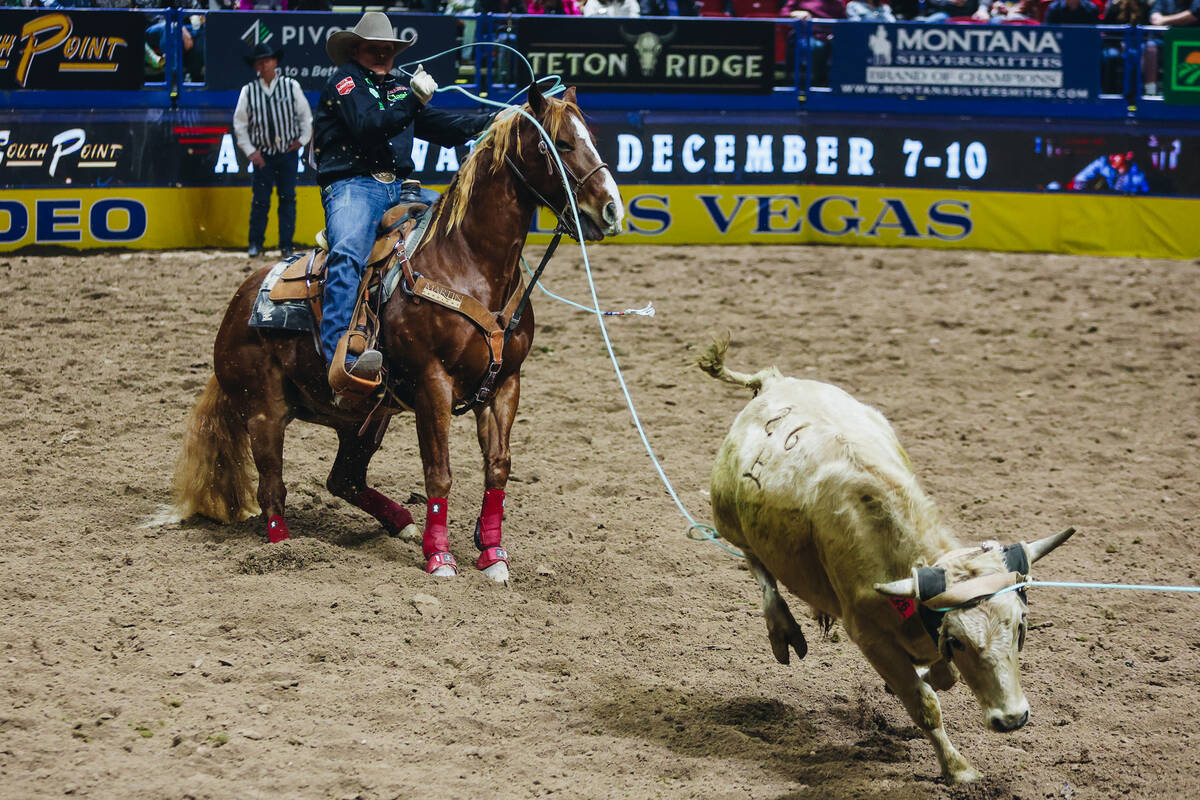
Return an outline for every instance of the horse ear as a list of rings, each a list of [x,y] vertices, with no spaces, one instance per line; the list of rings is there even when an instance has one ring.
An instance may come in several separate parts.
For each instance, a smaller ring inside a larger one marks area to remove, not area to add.
[[[562,98],[563,100],[573,104],[577,104],[576,93],[576,87],[572,86],[567,88],[563,94]]]
[[[527,93],[530,108],[534,115],[540,117],[544,112],[547,106],[546,100],[539,87],[536,80],[529,85]]]

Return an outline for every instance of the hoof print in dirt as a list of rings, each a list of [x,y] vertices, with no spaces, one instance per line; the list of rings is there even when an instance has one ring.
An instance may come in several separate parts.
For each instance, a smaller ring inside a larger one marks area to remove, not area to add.
[[[239,563],[239,572],[246,574],[264,574],[282,571],[300,570],[316,564],[333,562],[338,555],[334,547],[316,540],[288,540],[283,542],[259,546],[242,558]]]

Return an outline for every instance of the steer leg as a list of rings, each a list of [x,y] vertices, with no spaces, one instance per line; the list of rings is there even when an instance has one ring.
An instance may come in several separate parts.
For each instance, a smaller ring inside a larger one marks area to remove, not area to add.
[[[746,562],[760,585],[763,597],[763,613],[766,620],[768,636],[774,656],[778,662],[785,665],[790,662],[789,644],[795,651],[798,658],[803,659],[807,651],[807,644],[802,630],[792,615],[785,601],[780,594],[774,577],[757,558],[747,551],[745,555]]]
[[[930,741],[936,753],[944,779],[949,783],[969,782],[978,778],[979,774],[951,743],[943,727],[940,706],[936,693],[917,672],[905,652],[882,634],[852,629],[847,625],[848,632],[889,687],[904,705],[910,717]]]

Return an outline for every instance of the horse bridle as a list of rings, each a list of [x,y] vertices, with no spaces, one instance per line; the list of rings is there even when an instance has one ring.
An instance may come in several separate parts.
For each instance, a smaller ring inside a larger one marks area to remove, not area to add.
[[[562,167],[570,189],[570,197],[560,210],[555,208],[554,204],[533,186],[520,170],[515,162],[506,153],[505,160],[509,168],[526,189],[543,205],[550,209],[558,221],[556,230],[567,234],[580,241],[584,238],[581,230],[576,230],[573,224],[568,224],[566,213],[571,204],[569,199],[574,198],[576,206],[578,206],[578,196],[585,183],[602,169],[611,169],[607,163],[602,161],[594,167],[580,179],[565,161],[562,162]],[[555,162],[544,139],[538,139],[538,151],[545,156],[549,175],[553,177],[555,173]]]

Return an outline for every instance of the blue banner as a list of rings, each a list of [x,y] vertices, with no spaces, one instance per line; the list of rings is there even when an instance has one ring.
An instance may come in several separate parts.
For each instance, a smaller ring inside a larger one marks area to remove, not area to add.
[[[843,23],[837,26],[831,69],[831,89],[842,96],[882,97],[917,96],[927,98],[995,99],[1067,101],[1090,101],[1098,98],[1100,77],[1100,31],[1094,27],[1026,26],[981,24],[922,24]]]
[[[309,12],[267,13],[236,12],[208,12],[206,23],[207,88],[211,90],[235,90],[249,82],[256,75],[240,56],[248,55],[257,43],[284,49],[279,71],[297,80],[305,91],[319,92],[336,69],[325,52],[327,37],[340,30],[352,29],[361,18],[361,14],[340,14]],[[417,34],[417,42],[397,56],[396,66],[427,58],[457,44],[458,20],[445,15],[395,14],[390,16],[398,39]],[[425,67],[441,85],[453,84],[457,75],[457,54],[449,54],[425,63]]]

